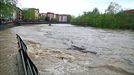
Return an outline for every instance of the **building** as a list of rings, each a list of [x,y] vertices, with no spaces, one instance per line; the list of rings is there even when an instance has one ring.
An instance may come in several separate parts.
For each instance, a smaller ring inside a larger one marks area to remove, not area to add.
[[[46,14],[47,18],[48,16],[50,20],[54,19],[54,13],[50,12],[47,12]]]
[[[46,21],[46,13],[40,13],[39,16],[39,21]]]
[[[22,10],[18,7],[17,6],[16,13],[16,20],[18,21],[22,21]]]
[[[67,23],[70,22],[70,15],[66,14],[55,14],[51,12],[47,12],[46,15],[48,18],[52,20],[52,22]]]
[[[34,9],[35,11],[35,20],[39,19],[39,9]]]
[[[8,20],[11,19],[11,20],[15,20],[16,18],[16,13],[15,9],[12,13],[12,16],[8,18]]]
[[[54,14],[54,18],[57,19],[59,18],[59,14]]]
[[[129,9],[131,10],[125,10],[125,12],[134,13],[134,9]]]
[[[40,13],[39,16],[42,17],[42,16],[46,16],[46,13]]]
[[[58,22],[65,23],[69,22],[69,16],[71,15],[62,14],[57,15],[59,16],[58,21]]]

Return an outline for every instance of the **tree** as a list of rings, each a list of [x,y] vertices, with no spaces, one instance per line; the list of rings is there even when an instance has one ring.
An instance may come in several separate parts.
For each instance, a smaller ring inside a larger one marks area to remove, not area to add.
[[[13,13],[16,9],[17,0],[0,0],[0,16],[1,20],[3,18],[9,18],[13,16]]]
[[[45,21],[49,21],[49,17],[47,16],[46,15]]]
[[[99,14],[99,9],[98,8],[94,8],[92,12],[92,13]]]
[[[5,3],[17,4],[18,0],[1,0],[0,2],[3,3],[4,3],[7,4]]]
[[[39,19],[40,20],[46,21],[45,20],[46,16],[42,15],[44,16],[40,16]]]
[[[35,8],[30,8],[28,9],[23,9],[23,19],[26,21],[31,21],[35,20]]]
[[[107,13],[117,13],[123,10],[121,6],[118,4],[114,2],[111,2],[107,9],[104,11]]]

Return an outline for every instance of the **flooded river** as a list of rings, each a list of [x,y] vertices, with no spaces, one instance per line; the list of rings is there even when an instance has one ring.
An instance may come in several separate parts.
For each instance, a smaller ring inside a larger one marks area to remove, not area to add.
[[[11,28],[5,31],[0,31],[0,39],[7,39],[9,40],[9,37],[15,38],[15,34],[19,34],[25,42],[28,47],[28,51],[29,55],[33,61],[37,66],[41,75],[134,75],[134,32],[132,31],[114,30],[102,29],[98,29],[90,27],[79,27],[68,24],[52,24],[52,26],[48,26],[47,24],[41,24],[39,25],[31,25],[19,26]],[[1,49],[5,47],[8,45],[4,44],[4,46],[0,41],[0,44],[2,44],[0,48],[1,52],[4,49]],[[5,35],[3,35],[7,33],[8,35],[10,32],[11,36]],[[11,49],[7,47],[6,50]],[[11,43],[7,43],[11,45],[12,47]],[[5,58],[1,59],[4,63],[3,59]],[[10,40],[14,40],[15,39],[10,39]],[[13,47],[17,47],[15,46],[13,45]],[[2,41],[3,42],[7,40]]]

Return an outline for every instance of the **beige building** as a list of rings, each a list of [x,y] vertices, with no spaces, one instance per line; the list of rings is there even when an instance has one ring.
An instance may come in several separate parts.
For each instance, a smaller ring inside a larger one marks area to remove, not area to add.
[[[36,20],[39,19],[39,9],[35,9],[35,18]]]

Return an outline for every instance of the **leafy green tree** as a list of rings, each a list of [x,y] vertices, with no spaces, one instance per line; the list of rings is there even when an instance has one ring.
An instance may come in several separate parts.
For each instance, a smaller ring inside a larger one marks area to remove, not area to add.
[[[16,8],[17,0],[0,0],[0,18],[9,18],[13,16],[13,12],[15,12]]]
[[[68,15],[67,18],[68,23],[72,22],[71,21],[71,15]]]
[[[92,13],[99,14],[99,9],[98,8],[94,8],[92,12]]]
[[[91,11],[87,12],[85,12],[81,15],[77,17],[73,18],[72,17],[71,23],[77,25],[86,26],[84,25],[88,26],[99,27],[104,28],[119,29],[133,29],[134,31],[134,18],[133,20],[134,16],[134,13],[122,11],[122,9],[120,5],[113,2],[108,6],[108,10],[107,8],[106,13],[100,14],[98,9],[96,8],[95,7],[91,13]]]
[[[47,16],[46,15],[45,21],[49,21],[49,17]]]
[[[40,16],[40,18],[38,19],[45,21],[46,16]]]
[[[104,11],[107,13],[117,13],[123,10],[121,6],[118,4],[114,2],[111,2],[107,9]]]
[[[33,8],[28,8],[30,9],[25,9],[21,10],[23,11],[23,19],[26,21],[34,21],[35,19],[35,9]]]

